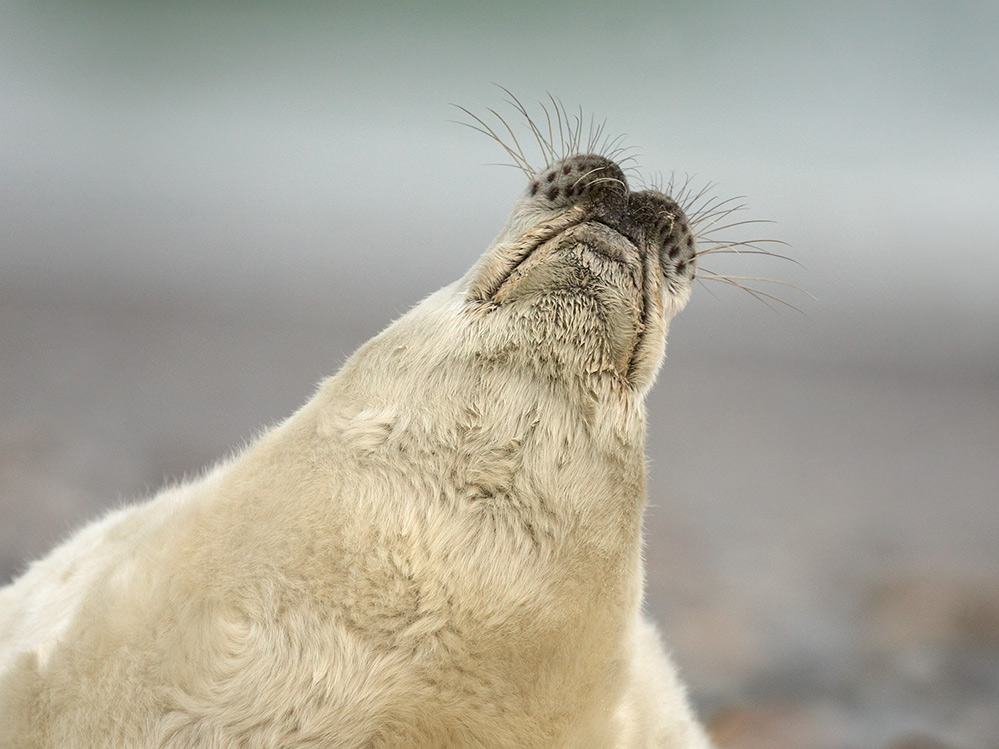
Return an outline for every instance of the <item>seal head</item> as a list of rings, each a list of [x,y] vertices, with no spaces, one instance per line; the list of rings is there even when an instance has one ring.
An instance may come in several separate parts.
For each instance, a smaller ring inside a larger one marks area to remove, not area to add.
[[[652,382],[663,355],[669,321],[688,301],[696,264],[694,235],[684,213],[673,199],[654,190],[630,191],[623,169],[609,159],[595,154],[577,154],[556,162],[536,174],[515,206],[504,229],[461,284],[468,297],[486,312],[520,320],[512,326],[528,337],[528,348],[543,359],[550,360],[561,375],[605,373],[628,387],[644,392]]]

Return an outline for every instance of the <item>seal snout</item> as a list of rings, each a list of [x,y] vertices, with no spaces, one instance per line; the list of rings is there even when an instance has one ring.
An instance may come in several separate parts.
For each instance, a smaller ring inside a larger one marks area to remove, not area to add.
[[[696,254],[694,234],[683,211],[673,199],[654,190],[629,193],[627,210],[618,227],[618,231],[627,236],[638,246],[651,249],[658,248],[660,266],[664,275],[679,280],[688,280],[693,277],[696,263]]]
[[[696,257],[694,235],[682,210],[673,199],[655,190],[630,192],[623,170],[613,161],[600,155],[587,153],[573,155],[555,162],[536,174],[527,187],[527,197],[547,208],[560,209],[581,206],[586,209],[587,219],[604,224],[629,239],[643,252],[658,252],[661,270],[666,277],[678,280],[688,280],[693,277]]]
[[[578,204],[591,204],[600,218],[618,219],[627,205],[628,185],[623,171],[616,163],[605,157],[594,154],[577,154],[555,162],[537,174],[528,185],[527,195],[554,208],[563,208]]]

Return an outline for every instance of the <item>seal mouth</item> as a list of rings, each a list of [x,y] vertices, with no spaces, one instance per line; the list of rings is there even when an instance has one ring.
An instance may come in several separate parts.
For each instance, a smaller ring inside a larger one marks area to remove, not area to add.
[[[473,269],[473,274],[468,293],[472,300],[485,303],[495,302],[500,291],[542,245],[556,238],[567,230],[582,223],[587,219],[584,210],[577,208],[539,224],[513,241],[497,242],[493,249]]]
[[[611,265],[623,268],[632,275],[636,270],[640,252],[631,239],[612,226],[598,219],[584,217],[547,237],[543,237],[525,249],[523,253],[512,262],[504,275],[499,279],[489,298],[496,303],[501,302],[509,291],[526,272],[539,253],[549,250],[552,256],[576,247],[591,258],[599,261],[588,266],[594,275],[601,276],[601,265]],[[594,241],[595,236],[608,241]],[[606,233],[610,237],[598,237]]]

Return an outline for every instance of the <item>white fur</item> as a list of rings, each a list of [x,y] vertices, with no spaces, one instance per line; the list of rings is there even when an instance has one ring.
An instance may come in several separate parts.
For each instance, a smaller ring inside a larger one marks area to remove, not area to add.
[[[690,283],[668,294],[657,262],[624,242],[627,263],[618,266],[584,249],[607,231],[585,223],[585,210],[548,210],[526,197],[519,202],[505,231],[464,279],[435,293],[359,350],[297,414],[203,477],[90,524],[0,593],[0,747],[70,747],[104,746],[307,747],[707,747],[707,743],[653,629],[640,615],[643,581],[640,532],[645,499],[644,397],[662,357],[667,321],[685,303]],[[503,269],[523,260],[522,271],[503,282]],[[565,249],[577,236],[582,249]]]

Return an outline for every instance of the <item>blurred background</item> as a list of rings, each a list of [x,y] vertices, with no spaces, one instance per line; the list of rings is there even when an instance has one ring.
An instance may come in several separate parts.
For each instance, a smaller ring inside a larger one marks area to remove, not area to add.
[[[731,229],[732,239],[780,239],[799,265],[762,256],[714,255],[714,272],[779,279],[809,291],[753,281],[805,314],[716,283],[701,283],[672,330],[666,364],[650,400],[650,499],[647,533],[648,599],[720,747],[999,747],[999,34],[999,6],[992,3],[575,3],[432,4],[25,2],[0,3],[0,583],[88,518],[196,471],[295,409],[355,348],[425,295],[462,274],[500,228],[525,179],[490,140],[449,120],[466,118],[450,104],[504,113],[527,149],[530,135],[493,81],[511,89],[537,116],[547,91],[627,138],[643,176],[673,175],[722,199],[743,195],[749,207],[734,218],[775,220]]]

